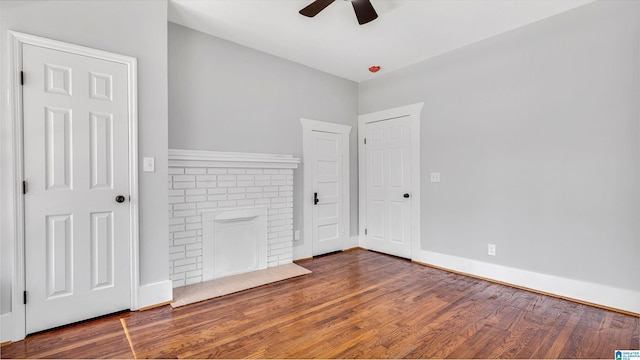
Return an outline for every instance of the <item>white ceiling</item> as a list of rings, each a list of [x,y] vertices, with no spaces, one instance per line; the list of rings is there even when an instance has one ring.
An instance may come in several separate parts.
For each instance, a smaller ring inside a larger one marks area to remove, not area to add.
[[[337,0],[314,18],[307,18],[297,13],[313,0],[169,0],[169,21],[182,25],[329,73],[358,82],[366,80],[548,17],[588,3],[594,0],[370,0],[380,17],[366,25],[359,25],[349,1]],[[368,68],[372,65],[379,65],[383,68],[376,74],[369,73]]]

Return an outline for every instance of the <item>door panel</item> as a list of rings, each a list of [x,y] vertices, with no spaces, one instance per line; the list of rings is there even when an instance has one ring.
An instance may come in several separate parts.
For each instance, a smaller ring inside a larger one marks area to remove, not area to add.
[[[318,203],[313,206],[312,222],[313,246],[313,256],[343,249],[342,198],[342,136],[338,134],[313,131],[312,136],[314,147],[314,157],[311,161],[313,169],[313,190],[317,195]]]
[[[411,198],[404,198],[405,193],[411,194],[411,158],[410,117],[392,119],[369,123],[365,127],[367,142],[365,146],[367,214],[366,224],[367,232],[365,236],[366,245],[369,249],[407,258],[411,258]]]
[[[25,74],[25,83],[23,87],[24,175],[28,190],[24,197],[25,209],[25,270],[28,299],[26,307],[26,321],[27,333],[34,332],[130,308],[130,210],[128,202],[118,203],[114,200],[117,195],[128,197],[129,188],[128,139],[128,78],[126,65],[30,45],[23,45],[23,70]]]

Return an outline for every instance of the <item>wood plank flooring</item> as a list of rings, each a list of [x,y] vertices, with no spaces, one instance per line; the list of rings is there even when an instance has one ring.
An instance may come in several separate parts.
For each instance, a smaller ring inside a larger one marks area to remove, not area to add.
[[[600,309],[419,265],[401,259],[363,250],[356,250],[318,258],[298,263],[314,272],[310,275],[175,309],[165,306],[141,312],[124,313],[29,336],[25,340],[2,347],[0,357],[5,358],[129,358],[233,358],[603,358],[613,359],[615,349],[640,349],[640,318]]]

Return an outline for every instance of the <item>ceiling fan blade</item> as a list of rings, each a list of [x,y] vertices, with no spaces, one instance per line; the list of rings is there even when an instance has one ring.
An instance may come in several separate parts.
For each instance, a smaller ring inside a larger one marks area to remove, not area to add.
[[[316,0],[298,12],[301,13],[299,14],[309,17],[313,17],[315,16],[325,8],[329,5],[335,1],[336,0]]]
[[[375,10],[369,0],[351,0],[357,18],[360,25],[362,25],[376,19],[378,16]]]

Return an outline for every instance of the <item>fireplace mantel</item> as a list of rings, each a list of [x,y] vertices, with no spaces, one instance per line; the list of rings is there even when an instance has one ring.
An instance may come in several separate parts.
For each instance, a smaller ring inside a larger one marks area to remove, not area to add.
[[[296,169],[301,160],[290,155],[249,153],[233,152],[226,152],[199,150],[169,149],[168,155],[169,163],[169,167],[211,167],[234,168],[283,168]]]

